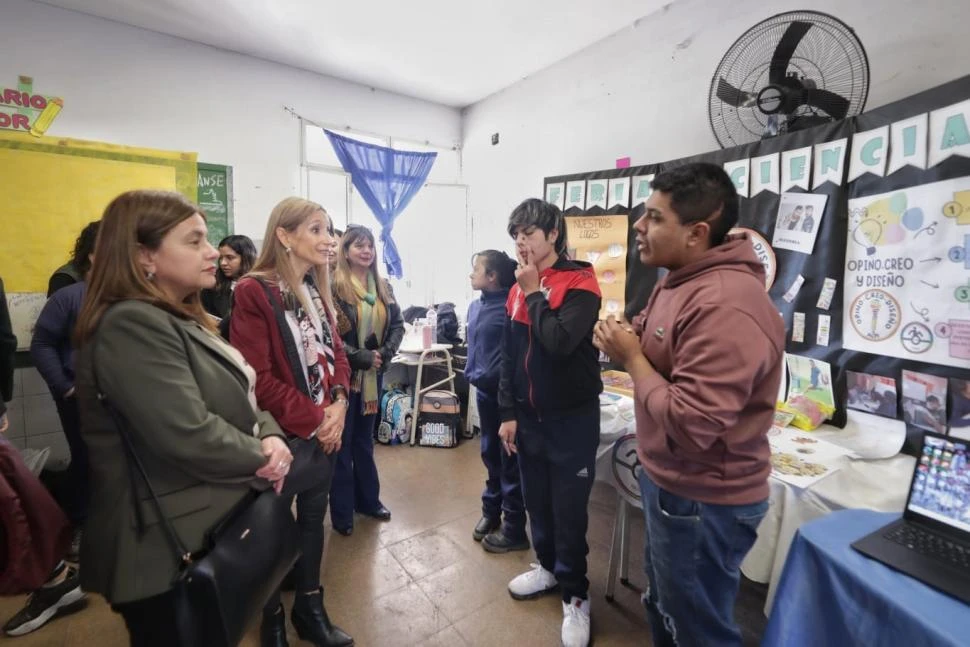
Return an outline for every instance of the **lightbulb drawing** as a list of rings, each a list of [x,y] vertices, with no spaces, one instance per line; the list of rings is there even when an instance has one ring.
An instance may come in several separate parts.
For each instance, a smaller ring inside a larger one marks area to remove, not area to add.
[[[617,243],[611,243],[608,248],[608,253],[611,258],[619,258],[623,253],[623,246]]]
[[[598,251],[587,251],[587,258],[590,263],[595,263],[602,253]]]
[[[882,307],[882,302],[874,298],[870,303],[871,311],[872,309],[871,332],[871,338],[878,338],[877,327],[878,327],[879,313]]]
[[[876,247],[879,243],[883,230],[881,223],[874,219],[870,218],[860,222],[853,231],[852,238],[855,243],[866,249],[866,254],[870,256],[874,255],[876,251]]]

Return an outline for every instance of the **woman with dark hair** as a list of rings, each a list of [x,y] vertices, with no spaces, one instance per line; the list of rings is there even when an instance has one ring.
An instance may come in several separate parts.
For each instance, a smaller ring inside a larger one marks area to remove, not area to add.
[[[51,297],[56,291],[82,281],[90,269],[91,265],[91,256],[93,252],[98,232],[99,220],[90,223],[82,229],[76,240],[70,261],[54,271],[49,281],[47,296]]]
[[[87,448],[81,436],[81,426],[75,388],[74,348],[72,342],[74,328],[87,291],[87,279],[93,259],[93,248],[100,225],[99,220],[86,226],[78,238],[75,255],[87,249],[87,256],[82,259],[77,257],[71,263],[86,270],[78,282],[58,290],[47,301],[36,322],[30,347],[31,359],[48,386],[56,406],[61,425],[69,446],[71,459],[68,471],[70,487],[60,502],[74,528],[74,537],[68,557],[68,561],[77,561],[80,547],[81,529],[85,520],[89,488]]]
[[[392,514],[380,501],[380,484],[374,456],[373,435],[380,402],[381,376],[400,346],[404,333],[403,318],[390,286],[379,274],[373,233],[364,226],[351,225],[341,238],[334,281],[334,294],[337,307],[338,327],[353,372],[349,407],[330,492],[331,519],[334,530],[346,536],[352,533],[354,511],[386,522]]]
[[[231,305],[231,297],[237,281],[251,270],[256,260],[257,252],[253,241],[245,235],[229,235],[218,244],[219,258],[219,268],[216,274],[216,286],[212,289],[204,289],[201,294],[201,301],[205,310],[219,319],[224,319],[229,313]]]
[[[202,548],[207,533],[255,489],[282,488],[293,459],[279,426],[269,414],[258,410],[254,393],[255,373],[239,353],[215,334],[214,325],[199,303],[199,290],[214,286],[217,252],[206,240],[207,226],[200,208],[175,192],[130,191],[115,198],[105,209],[85,298],[74,333],[77,344],[76,381],[83,436],[89,451],[91,492],[81,549],[81,588],[103,595],[126,622],[132,647],[163,645],[181,647],[179,607],[172,589],[181,564],[142,484],[132,480],[121,432],[105,405],[107,401],[124,422],[131,445],[180,538],[192,554]],[[218,622],[216,609],[210,609],[213,623]]]

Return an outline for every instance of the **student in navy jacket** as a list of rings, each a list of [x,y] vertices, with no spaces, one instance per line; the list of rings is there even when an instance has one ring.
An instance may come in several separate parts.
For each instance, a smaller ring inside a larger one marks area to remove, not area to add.
[[[512,550],[527,550],[530,545],[525,529],[525,513],[519,474],[518,460],[515,454],[503,452],[498,434],[500,423],[498,400],[503,335],[508,317],[506,307],[509,291],[515,283],[516,262],[502,251],[487,250],[473,256],[473,271],[470,277],[472,289],[481,291],[481,297],[469,305],[467,317],[468,335],[468,354],[465,372],[466,379],[475,386],[481,433],[481,455],[487,471],[487,478],[482,497],[482,516],[473,531],[473,537],[487,552],[502,553]]]
[[[561,637],[564,647],[585,647],[589,641],[590,627],[586,554],[587,506],[595,473],[595,460],[600,428],[599,394],[602,390],[597,351],[591,341],[602,298],[591,264],[568,259],[565,221],[559,208],[539,199],[528,199],[512,211],[507,230],[515,240],[520,264],[507,304],[510,319],[505,332],[498,401],[502,423],[499,433],[507,452],[518,454],[523,489],[538,565],[509,582],[509,592],[514,599],[530,599],[561,587],[564,617]]]

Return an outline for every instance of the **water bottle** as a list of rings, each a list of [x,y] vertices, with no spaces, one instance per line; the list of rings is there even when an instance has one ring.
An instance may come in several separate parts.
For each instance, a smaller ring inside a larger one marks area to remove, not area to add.
[[[437,316],[435,308],[433,306],[428,309],[426,317],[427,324],[431,331],[431,342],[432,344],[437,342]]]

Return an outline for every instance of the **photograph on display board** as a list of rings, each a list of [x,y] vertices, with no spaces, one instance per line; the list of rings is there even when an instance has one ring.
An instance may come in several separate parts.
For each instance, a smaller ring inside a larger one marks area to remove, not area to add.
[[[789,386],[788,397],[801,395],[808,399],[835,408],[831,376],[831,368],[829,364],[823,361],[797,355],[787,354],[787,361],[789,380]]]
[[[772,244],[775,249],[785,249],[806,254],[812,254],[828,196],[806,193],[783,193],[780,198]]]
[[[970,380],[950,379],[949,383],[951,398],[951,405],[948,424],[949,424],[949,435],[965,439],[970,439]]]
[[[902,374],[902,404],[904,419],[907,424],[936,433],[946,434],[946,406],[947,382],[946,378],[904,370]]]
[[[891,418],[896,418],[898,414],[896,381],[892,378],[848,371],[847,376],[847,406],[850,408]]]
[[[959,368],[970,368],[970,176],[921,185],[848,201],[849,218],[843,296],[843,344],[846,349]]]

